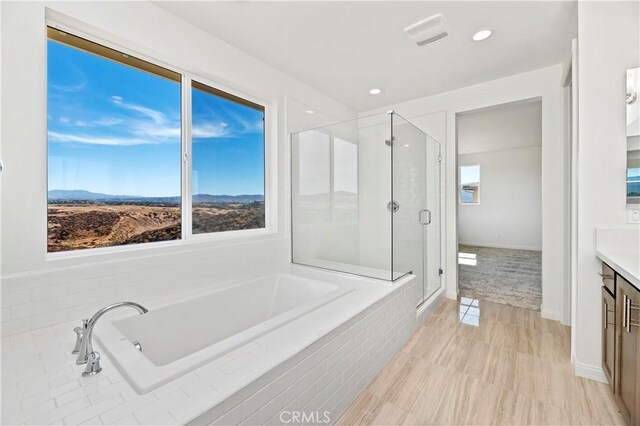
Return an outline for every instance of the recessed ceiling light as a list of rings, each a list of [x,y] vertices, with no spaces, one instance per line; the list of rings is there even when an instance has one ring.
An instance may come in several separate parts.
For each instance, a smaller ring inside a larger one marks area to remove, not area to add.
[[[306,110],[306,113],[309,114],[314,114],[314,111],[312,110]]]
[[[382,89],[374,88],[369,91],[370,94],[375,95],[379,94],[383,91],[380,90]]]
[[[482,41],[488,38],[492,35],[492,30],[488,29],[484,29],[475,33],[472,38],[475,41]]]

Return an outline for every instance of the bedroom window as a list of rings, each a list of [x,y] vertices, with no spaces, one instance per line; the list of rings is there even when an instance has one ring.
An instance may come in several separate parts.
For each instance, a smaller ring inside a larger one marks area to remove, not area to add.
[[[626,184],[627,182],[627,198],[636,197],[636,198],[640,197],[640,168],[636,167],[637,168],[628,168],[627,171]]]
[[[214,233],[265,228],[265,107],[191,79],[189,75],[175,71],[55,28],[48,27],[47,58],[47,105],[48,193],[47,252],[51,253],[189,239],[193,234]]]
[[[459,200],[460,204],[480,204],[480,165],[473,165],[471,166],[461,166],[459,170]]]

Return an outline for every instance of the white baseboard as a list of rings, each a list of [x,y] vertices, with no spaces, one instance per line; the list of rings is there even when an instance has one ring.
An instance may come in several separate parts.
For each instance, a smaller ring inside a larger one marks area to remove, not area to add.
[[[446,298],[456,300],[458,296],[458,295],[457,291],[453,290],[451,290],[447,289],[446,294]]]
[[[493,248],[506,249],[523,250],[542,251],[542,247],[522,246],[502,244],[496,244],[476,242],[459,242],[460,245],[464,245],[484,247]]]
[[[547,319],[551,320],[560,321],[561,317],[560,311],[546,308],[545,307],[541,307],[541,317]]]
[[[581,377],[608,384],[608,381],[602,367],[583,363],[575,361],[574,364],[574,371],[575,375]]]

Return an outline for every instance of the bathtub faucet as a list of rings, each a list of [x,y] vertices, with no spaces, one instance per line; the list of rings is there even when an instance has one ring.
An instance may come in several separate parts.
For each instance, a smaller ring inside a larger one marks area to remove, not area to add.
[[[139,304],[132,302],[119,302],[101,309],[92,316],[91,319],[82,319],[82,327],[76,327],[74,330],[78,337],[75,348],[71,353],[79,353],[75,364],[88,364],[82,375],[87,376],[93,375],[99,373],[102,369],[100,366],[100,354],[93,350],[92,341],[92,333],[95,325],[99,318],[107,312],[120,307],[131,307],[135,309],[141,314],[145,314],[149,311]]]

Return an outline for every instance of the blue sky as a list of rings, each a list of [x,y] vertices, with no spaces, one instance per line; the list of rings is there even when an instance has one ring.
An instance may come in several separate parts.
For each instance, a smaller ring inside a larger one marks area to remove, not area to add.
[[[48,115],[49,189],[84,190],[118,195],[173,196],[180,194],[180,84],[53,41],[48,41]],[[194,89],[192,96],[193,193],[240,195],[264,193],[263,112]]]
[[[460,166],[460,184],[478,183],[481,180],[479,175],[480,171],[479,166]]]

